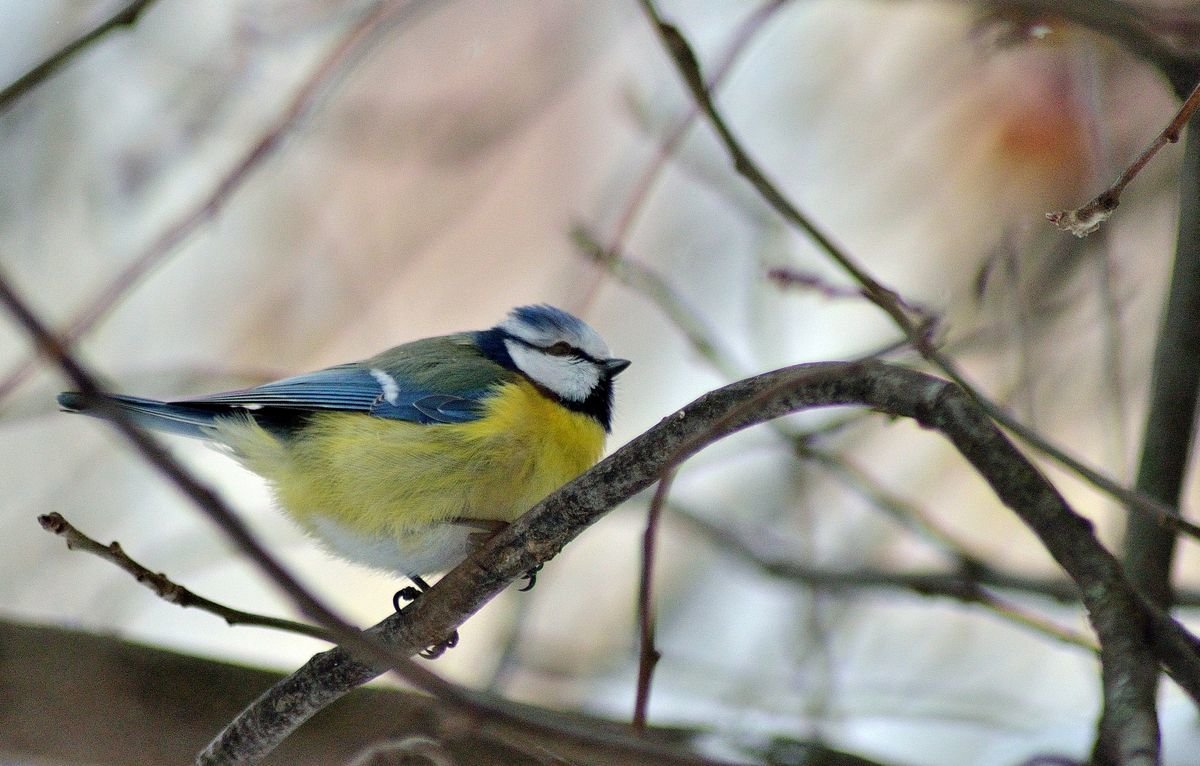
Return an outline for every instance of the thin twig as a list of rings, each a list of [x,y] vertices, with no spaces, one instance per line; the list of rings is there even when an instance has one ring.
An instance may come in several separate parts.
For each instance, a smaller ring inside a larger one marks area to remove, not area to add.
[[[1187,97],[1171,121],[1128,167],[1121,174],[1113,184],[1095,198],[1080,208],[1047,213],[1046,218],[1061,230],[1070,232],[1078,237],[1084,237],[1093,232],[1113,214],[1120,202],[1120,197],[1124,189],[1163,147],[1178,142],[1184,128],[1200,105],[1200,82],[1198,82]]]
[[[664,21],[652,0],[640,0],[642,6],[698,105],[729,154],[736,171],[752,184],[765,201],[784,219],[804,232],[862,287],[863,296],[890,316],[919,350],[929,345],[928,337],[934,327],[934,318],[922,309],[908,304],[896,291],[877,280],[825,231],[783,194],[747,152],[717,109],[708,89],[697,58],[689,42],[675,26]]]
[[[982,605],[1003,618],[1034,630],[1058,641],[1095,651],[1099,648],[1091,637],[1060,626],[989,591],[986,585],[1049,597],[1061,602],[1079,603],[1078,588],[1068,580],[1050,581],[1004,575],[987,568],[965,570],[961,572],[901,572],[864,568],[842,571],[811,565],[772,552],[764,542],[768,536],[760,533],[736,531],[712,522],[675,504],[671,504],[670,511],[700,532],[723,551],[728,551],[754,566],[768,576],[814,588],[837,590],[896,589],[911,591],[919,595],[950,598],[968,604]]]
[[[199,204],[189,209],[162,232],[108,281],[68,322],[59,335],[61,344],[72,345],[103,321],[137,285],[176,253],[180,244],[216,215],[259,167],[276,152],[286,139],[312,111],[329,83],[333,82],[344,67],[351,63],[364,47],[372,42],[375,31],[396,12],[395,4],[379,0],[353,24],[342,38],[319,63],[279,116],[215,184]],[[36,369],[37,356],[30,356],[17,363],[0,381],[0,399],[4,398],[30,378]]]
[[[185,608],[196,608],[220,617],[229,625],[248,625],[282,630],[331,642],[335,640],[329,632],[319,627],[291,620],[256,614],[235,609],[203,597],[176,583],[162,573],[155,573],[127,555],[120,544],[115,541],[106,546],[81,532],[56,511],[37,517],[42,528],[64,539],[69,549],[87,552],[114,564],[134,577],[136,581],[150,589],[166,602]]]
[[[938,367],[975,399],[988,415],[1031,447],[1057,462],[1105,493],[1121,502],[1128,508],[1147,515],[1164,527],[1185,535],[1195,540],[1200,540],[1200,525],[1187,520],[1180,513],[1178,509],[1140,492],[1127,488],[1098,470],[1089,466],[1017,419],[1004,409],[988,399],[969,384],[949,358],[937,352],[933,357]]]
[[[20,98],[73,60],[76,56],[108,33],[120,27],[133,25],[156,0],[133,0],[96,26],[57,51],[0,91],[0,115]]]
[[[632,191],[625,203],[603,251],[611,259],[617,259],[637,216],[644,208],[645,201],[662,172],[699,115],[699,108],[694,102],[661,140],[652,159],[632,186]],[[769,0],[751,12],[732,34],[726,48],[717,56],[705,88],[710,91],[719,87],[754,37],[763,26],[788,0]]]
[[[632,726],[635,732],[642,733],[646,730],[651,683],[654,670],[662,655],[655,646],[654,614],[652,601],[656,543],[663,509],[675,476],[674,467],[669,463],[664,469],[648,509],[646,526],[643,533],[638,605],[639,627],[639,661]]]
[[[804,272],[791,268],[777,267],[769,270],[766,277],[782,287],[802,287],[807,288],[827,298],[862,298],[866,297],[861,289],[851,288],[833,284],[813,273]]]

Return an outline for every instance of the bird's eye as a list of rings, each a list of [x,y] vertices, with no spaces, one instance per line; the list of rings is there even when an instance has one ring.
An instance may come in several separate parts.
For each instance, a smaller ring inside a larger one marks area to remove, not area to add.
[[[559,341],[544,349],[545,352],[553,356],[567,356],[574,353],[574,348],[567,341]]]

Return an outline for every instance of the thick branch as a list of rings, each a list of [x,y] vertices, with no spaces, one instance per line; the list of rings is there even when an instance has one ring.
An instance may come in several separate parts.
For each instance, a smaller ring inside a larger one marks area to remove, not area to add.
[[[1152,763],[1157,744],[1153,677],[1159,659],[1192,697],[1200,700],[1200,657],[1195,640],[1182,627],[1141,600],[1125,580],[1118,563],[1095,539],[1090,523],[1073,512],[1059,494],[964,393],[954,385],[928,375],[875,362],[802,365],[746,379],[709,393],[667,418],[546,499],[483,546],[401,614],[390,617],[369,631],[399,652],[411,654],[446,635],[527,570],[554,557],[562,547],[610,509],[656,481],[666,465],[680,462],[719,438],[753,425],[807,408],[840,405],[866,406],[891,415],[910,417],[945,434],[1009,507],[1031,527],[1078,587],[1102,647],[1104,699],[1130,763]],[[257,737],[264,753],[320,708],[379,672],[338,647],[317,656],[293,676],[262,696],[212,745],[216,750]]]
[[[1190,455],[1200,386],[1200,358],[1195,351],[1200,347],[1200,199],[1196,196],[1200,186],[1200,122],[1193,119],[1186,143],[1180,186],[1180,211],[1174,269],[1162,324],[1157,341],[1151,376],[1151,391],[1136,490],[1167,504],[1178,504]],[[1125,561],[1131,579],[1141,592],[1161,607],[1169,607],[1172,601],[1170,578],[1175,544],[1175,532],[1141,516],[1130,516],[1127,523]]]

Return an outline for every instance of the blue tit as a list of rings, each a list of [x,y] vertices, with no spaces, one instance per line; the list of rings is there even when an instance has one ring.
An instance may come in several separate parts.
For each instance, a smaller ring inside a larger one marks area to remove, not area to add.
[[[204,439],[223,447],[232,457],[270,483],[279,506],[331,551],[348,559],[415,578],[454,566],[478,543],[599,460],[611,425],[614,378],[631,363],[611,356],[602,337],[577,317],[546,304],[516,308],[492,329],[422,339],[393,348],[364,361],[345,364],[243,390],[168,402],[117,395],[110,400],[143,427]],[[62,393],[57,400],[66,411],[102,415],[104,410],[79,393]]]

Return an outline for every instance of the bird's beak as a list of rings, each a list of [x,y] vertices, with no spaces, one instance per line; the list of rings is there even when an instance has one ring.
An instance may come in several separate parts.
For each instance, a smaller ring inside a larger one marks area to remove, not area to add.
[[[610,378],[615,376],[630,366],[631,360],[616,358],[611,358],[604,361],[604,366]]]

